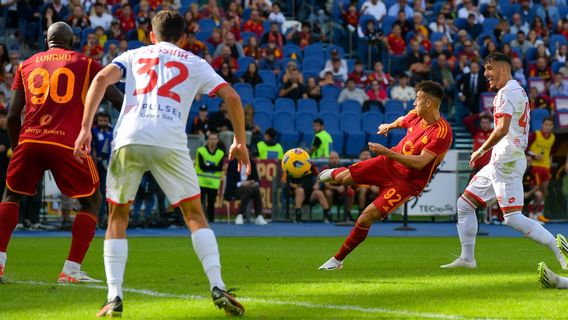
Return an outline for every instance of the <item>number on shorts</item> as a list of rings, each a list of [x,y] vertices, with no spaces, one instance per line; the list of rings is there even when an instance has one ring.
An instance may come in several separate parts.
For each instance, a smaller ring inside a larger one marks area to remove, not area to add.
[[[388,206],[384,206],[383,209],[387,212],[388,212],[394,208],[402,199],[401,195],[399,194],[395,188],[390,188],[383,196],[385,200],[388,200]]]
[[[71,70],[65,67],[61,67],[54,70],[52,74],[50,75],[48,70],[41,68],[34,69],[28,76],[28,91],[32,94],[31,101],[32,104],[44,104],[49,95],[53,101],[57,103],[67,103],[72,99],[74,90],[75,80],[75,75]],[[62,75],[67,78],[67,85],[63,95],[59,95],[59,81]],[[37,77],[41,78],[41,82],[36,82]]]

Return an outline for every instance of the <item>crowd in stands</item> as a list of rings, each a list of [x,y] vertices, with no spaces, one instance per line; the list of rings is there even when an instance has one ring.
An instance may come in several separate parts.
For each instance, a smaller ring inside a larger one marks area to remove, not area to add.
[[[311,146],[314,135],[312,124],[314,119],[322,119],[333,140],[333,148],[341,156],[356,158],[368,140],[394,146],[404,134],[395,132],[386,138],[375,135],[377,123],[392,121],[412,107],[415,96],[413,86],[421,80],[431,79],[442,84],[446,94],[442,110],[445,116],[459,124],[465,115],[482,113],[491,104],[482,64],[483,57],[492,51],[502,51],[512,59],[514,78],[525,88],[529,97],[531,110],[542,109],[532,126],[538,129],[544,116],[555,115],[556,98],[568,95],[568,7],[565,0],[462,0],[452,1],[430,0],[363,0],[350,2],[342,0],[289,1],[253,0],[84,0],[32,0],[20,1],[2,1],[3,24],[0,28],[5,40],[0,45],[0,109],[8,108],[11,84],[19,63],[34,52],[45,48],[44,37],[49,24],[65,20],[74,30],[74,48],[106,65],[123,52],[150,44],[151,18],[160,10],[171,9],[180,11],[187,23],[187,38],[181,46],[206,60],[242,97],[251,146],[257,145],[268,128],[285,150],[299,145]],[[204,146],[208,132],[218,132],[221,143],[230,137],[232,127],[220,99],[198,95],[192,106],[186,132],[201,136]]]

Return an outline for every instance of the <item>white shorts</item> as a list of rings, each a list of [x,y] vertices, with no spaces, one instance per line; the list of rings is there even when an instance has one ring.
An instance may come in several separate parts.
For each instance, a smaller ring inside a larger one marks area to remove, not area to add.
[[[507,212],[522,210],[524,202],[524,196],[522,179],[526,168],[526,159],[522,159],[516,161],[505,163],[490,163],[482,168],[472,179],[464,192],[465,193],[479,201],[485,207],[496,199],[503,213],[507,208]]]
[[[172,205],[177,206],[182,202],[200,197],[200,190],[194,166],[189,153],[180,150],[144,145],[128,145],[112,152],[107,175],[106,191],[107,201],[118,205],[122,205],[133,201],[137,191],[144,172],[150,171]]]

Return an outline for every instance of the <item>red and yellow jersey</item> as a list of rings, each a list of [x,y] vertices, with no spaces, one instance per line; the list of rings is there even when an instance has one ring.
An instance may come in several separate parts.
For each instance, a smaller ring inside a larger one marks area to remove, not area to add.
[[[24,90],[26,103],[25,110],[25,117],[20,134],[20,142],[38,142],[57,145],[72,148],[80,130],[83,114],[86,94],[92,80],[97,73],[102,68],[100,64],[92,59],[74,51],[58,48],[54,48],[47,51],[35,54],[20,65],[14,79],[12,90]]]
[[[543,132],[539,130],[534,132],[534,142],[532,137],[528,139],[532,141],[529,147],[529,152],[543,156],[540,160],[533,159],[531,162],[531,166],[536,167],[540,167],[550,169],[551,165],[551,151],[555,141],[555,137],[554,133],[550,133],[547,138],[541,133]]]
[[[416,189],[417,195],[426,186],[435,170],[444,158],[452,143],[453,135],[452,130],[448,122],[442,117],[437,121],[430,125],[425,125],[422,118],[417,114],[415,110],[411,110],[408,114],[401,122],[399,126],[407,128],[407,135],[392,149],[396,152],[406,155],[420,155],[424,149],[437,157],[421,170],[411,169],[400,163],[389,158],[386,163],[390,165],[387,171],[396,173],[404,183]]]

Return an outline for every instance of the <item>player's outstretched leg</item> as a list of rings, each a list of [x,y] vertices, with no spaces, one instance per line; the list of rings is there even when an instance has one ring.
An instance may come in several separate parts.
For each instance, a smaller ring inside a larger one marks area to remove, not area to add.
[[[564,271],[568,269],[566,258],[559,248],[557,240],[551,233],[536,221],[528,218],[519,211],[504,214],[504,221],[507,225],[520,232],[527,237],[539,243],[548,247],[552,250],[561,266]]]
[[[63,269],[59,276],[58,283],[93,283],[102,281],[90,277],[87,273],[81,270],[81,264],[88,250],[96,231],[98,210],[100,209],[101,198],[99,191],[88,197],[79,199],[81,205],[81,209],[76,216],[72,228],[72,241],[68,257],[64,264]]]
[[[383,216],[377,209],[374,204],[370,204],[359,217],[355,225],[335,256],[332,257],[322,265],[319,268],[319,270],[335,270],[343,268],[343,261],[347,255],[353,251],[359,244],[365,240],[372,224],[383,217]]]
[[[123,305],[122,301],[123,297],[122,287],[126,262],[128,254],[128,246],[126,236],[126,230],[128,225],[128,221],[130,205],[117,205],[109,204],[110,211],[107,230],[104,243],[104,260],[105,270],[108,288],[107,300],[96,316],[99,317],[120,317],[123,310]]]
[[[318,174],[318,180],[322,182],[335,182],[341,184],[352,184],[351,181],[348,168],[344,167],[338,167],[340,168],[326,169]]]
[[[563,255],[566,260],[568,260],[568,242],[565,237],[561,234],[557,234],[556,240],[557,242],[557,246]],[[566,270],[565,267],[564,270]]]
[[[476,207],[471,201],[467,199],[465,195],[462,195],[457,202],[458,220],[457,227],[462,249],[460,257],[448,264],[439,266],[442,268],[457,268],[461,267],[466,268],[476,268],[477,266],[474,256],[476,235],[477,233],[477,220],[475,212]]]
[[[540,262],[538,265],[539,280],[544,288],[549,288],[568,289],[568,278],[562,277],[556,274],[548,268],[544,262]]]
[[[214,304],[219,308],[224,310],[228,315],[241,316],[244,314],[244,307],[236,299],[234,295],[230,293],[230,290],[226,290],[221,274],[220,256],[215,234],[209,227],[202,208],[199,198],[195,198],[188,201],[182,202],[180,206],[185,221],[192,234],[191,236],[194,250],[202,264],[204,270],[210,283],[211,293]]]

